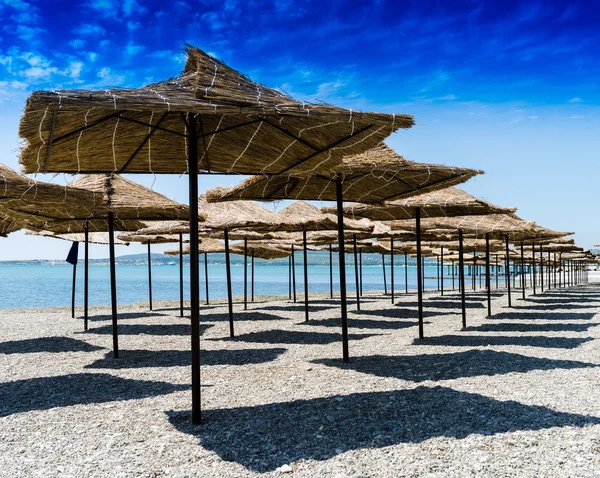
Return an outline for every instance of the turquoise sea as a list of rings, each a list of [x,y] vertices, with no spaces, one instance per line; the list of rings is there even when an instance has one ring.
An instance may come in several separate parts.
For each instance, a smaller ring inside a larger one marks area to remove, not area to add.
[[[72,266],[68,264],[53,265],[0,263],[0,308],[44,307],[49,306],[66,306],[71,304]],[[148,274],[146,265],[117,265],[117,293],[119,304],[146,301],[148,297]],[[255,294],[260,295],[288,295],[288,265],[257,261],[255,269]],[[179,265],[152,265],[153,300],[179,300]],[[89,265],[90,305],[106,305],[110,303],[109,267],[105,265]],[[221,264],[209,264],[209,298],[226,298],[226,284],[225,267]],[[308,265],[309,292],[329,292],[329,265]],[[383,290],[383,273],[380,265],[363,265],[363,291]],[[238,296],[243,294],[243,264],[232,265],[233,295]],[[83,265],[81,261],[77,268],[76,305],[83,305]],[[437,288],[435,263],[426,264],[425,275],[431,277],[425,281],[425,288]],[[300,256],[296,261],[296,285],[298,295],[303,291],[303,271]],[[404,291],[404,265],[399,263],[395,269],[396,290]],[[351,263],[347,268],[347,284],[349,293],[355,290],[354,268]],[[408,284],[410,289],[416,289],[416,268],[413,262],[408,268]],[[189,267],[184,265],[184,297],[189,299]],[[205,299],[204,265],[201,261],[201,298]],[[338,271],[334,265],[334,290],[338,290],[339,284]],[[386,260],[388,288],[390,283],[390,268]],[[451,288],[451,278],[446,279],[446,287]],[[249,283],[251,269],[249,265],[248,269]]]

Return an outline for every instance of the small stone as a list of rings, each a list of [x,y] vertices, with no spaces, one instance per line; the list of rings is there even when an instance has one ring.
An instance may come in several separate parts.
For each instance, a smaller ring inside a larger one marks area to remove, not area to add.
[[[274,471],[277,471],[281,473],[290,473],[294,470],[292,468],[289,464],[285,464],[280,467],[279,467]]]

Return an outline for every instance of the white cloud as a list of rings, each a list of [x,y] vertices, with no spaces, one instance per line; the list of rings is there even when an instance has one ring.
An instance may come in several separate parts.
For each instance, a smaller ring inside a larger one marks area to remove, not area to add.
[[[142,26],[140,22],[129,20],[126,25],[129,30],[132,31],[139,29]]]
[[[441,97],[434,98],[434,100],[447,101],[452,101],[457,100],[457,96],[453,94],[448,94]]]
[[[573,119],[582,119],[585,117],[580,115],[574,115],[576,116],[571,116],[568,118]]]
[[[105,67],[97,71],[97,75],[102,81],[103,85],[108,86],[115,86],[121,84],[124,80],[124,76],[116,74],[108,67]]]
[[[125,49],[128,56],[134,56],[141,52],[145,49],[145,47],[141,45],[137,45],[130,42],[131,43],[128,43]]]
[[[97,36],[103,36],[106,34],[106,30],[104,28],[97,24],[86,23],[81,25],[73,30],[74,33],[82,35]]]
[[[528,117],[528,118],[533,120],[538,119],[541,117],[537,115],[531,115],[529,116]]]
[[[72,47],[76,49],[80,49],[84,48],[87,42],[86,40],[78,39],[74,39],[68,42],[68,44]]]
[[[83,62],[79,61],[71,61],[69,65],[69,75],[71,78],[75,80],[79,80],[80,75],[82,71],[84,65]]]
[[[582,99],[578,97],[574,97],[567,101],[570,103],[579,103],[583,101]]]
[[[145,7],[141,5],[135,0],[124,0],[122,3],[122,11],[125,16],[130,16],[134,14],[142,15],[148,11]]]

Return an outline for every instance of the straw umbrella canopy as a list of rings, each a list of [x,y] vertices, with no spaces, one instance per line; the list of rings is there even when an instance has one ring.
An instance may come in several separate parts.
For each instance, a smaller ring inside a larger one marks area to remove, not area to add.
[[[417,208],[419,208],[423,218],[430,217],[464,216],[471,215],[500,214],[515,212],[516,208],[504,208],[475,197],[460,189],[451,187],[406,198],[374,204],[354,203],[349,203],[344,206],[344,214],[351,218],[367,218],[382,221],[398,220],[415,218]],[[334,212],[334,207],[322,208],[327,212]]]
[[[158,235],[127,233],[122,233],[116,236],[116,240],[131,242],[137,242],[141,244],[163,244],[174,243],[179,242],[179,235],[175,234],[156,234]],[[183,241],[189,242],[187,239]]]
[[[15,232],[23,228],[22,227],[16,219],[4,219],[0,217],[0,237],[7,237],[9,233]],[[0,210],[0,216],[1,214],[1,208]]]
[[[198,248],[196,198],[198,194],[198,171],[252,174],[301,174],[307,171],[330,170],[344,155],[361,153],[375,146],[396,130],[414,126],[413,116],[358,112],[320,103],[314,104],[298,101],[280,92],[259,84],[196,48],[186,45],[187,61],[180,77],[136,89],[83,91],[79,90],[37,91],[29,97],[18,133],[26,142],[19,159],[26,172],[53,172],[108,173],[112,172],[189,174],[191,250]],[[192,422],[200,423],[199,275],[199,260],[193,253],[190,263],[190,278],[192,341]]]
[[[85,233],[69,233],[59,234],[48,231],[28,231],[24,233],[27,235],[47,237],[73,242],[85,242]],[[88,243],[94,244],[107,245],[109,244],[109,235],[105,232],[92,232],[88,234]],[[123,237],[117,237],[115,240],[115,245],[123,245],[127,246],[132,242]]]
[[[286,174],[275,176],[254,176],[231,188],[213,188],[207,195],[208,202],[215,202],[245,199],[262,200],[291,199],[306,199],[330,201],[336,201],[335,181],[337,177],[342,177],[344,198],[362,202],[379,202],[414,195],[416,191],[433,191],[464,182],[483,171],[441,165],[417,163],[405,159],[382,142],[376,147],[361,154],[345,157],[342,163],[325,172],[314,171],[301,177],[290,177]]]

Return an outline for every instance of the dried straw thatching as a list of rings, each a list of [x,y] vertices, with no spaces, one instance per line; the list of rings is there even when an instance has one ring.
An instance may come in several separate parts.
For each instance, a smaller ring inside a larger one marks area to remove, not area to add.
[[[410,219],[416,217],[416,208],[420,208],[421,217],[435,217],[458,216],[514,213],[517,208],[505,208],[497,206],[475,197],[458,188],[449,187],[443,189],[415,196],[405,199],[373,204],[351,203],[344,205],[344,214],[352,218],[366,218],[383,221]],[[335,212],[335,207],[325,207],[324,212]]]
[[[378,202],[413,195],[417,192],[430,192],[464,182],[483,171],[439,165],[415,163],[407,160],[382,143],[375,148],[355,156],[346,157],[340,165],[327,171],[301,177],[291,177],[287,175],[273,176],[254,176],[231,188],[214,188],[206,194],[209,202],[229,201],[242,199],[265,200],[288,199],[323,200],[336,201],[335,179],[340,174],[343,180],[343,196],[345,200],[364,202]]]
[[[189,44],[186,48],[187,62],[180,77],[136,89],[36,91],[29,97],[18,133],[27,142],[19,158],[25,172],[52,172],[93,173],[116,172],[139,173],[185,173],[187,169],[188,126],[185,113],[198,113],[198,145],[200,169],[218,172],[234,172],[248,174],[292,174],[310,170],[328,169],[346,155],[360,153],[374,146],[399,128],[410,128],[414,123],[412,116],[356,112],[321,103],[313,104],[297,101],[283,93],[259,84]]]
[[[2,209],[0,209],[0,237],[7,237],[8,234],[18,231],[22,228],[17,220],[11,219],[2,219],[1,214]]]
[[[259,244],[248,242],[247,252],[249,256],[254,252],[254,257],[264,259],[273,259],[287,257],[291,255],[291,250],[289,247],[269,244]],[[230,252],[237,254],[244,254],[244,243],[239,243],[230,247]]]
[[[232,229],[239,228],[250,228],[264,230],[269,230],[274,228],[276,224],[275,213],[257,204],[250,201],[234,201],[227,203],[209,203],[206,199],[206,195],[201,195],[198,200],[199,212],[206,216],[206,221],[200,225],[202,230],[217,229],[222,230],[226,228]]]
[[[145,220],[185,220],[189,218],[189,210],[187,206],[176,202],[150,189],[116,174],[80,175],[68,184],[71,186],[92,191],[100,196],[107,209],[112,212],[116,218],[122,219]],[[203,215],[199,214],[199,220],[205,219]]]
[[[25,235],[31,235],[47,237],[64,240],[72,242],[85,242],[85,235],[82,233],[76,233],[58,234],[47,231],[42,231],[38,232],[28,231]],[[96,244],[109,245],[109,234],[105,232],[92,232],[88,234],[88,242],[92,244]],[[128,246],[131,241],[123,240],[118,237],[114,239],[115,245],[123,245]]]
[[[203,238],[199,246],[198,253],[225,253],[225,245],[221,242],[215,239],[207,238]],[[164,251],[165,254],[172,255],[179,255],[179,248],[175,249],[169,250]],[[186,244],[183,248],[183,254],[190,254],[190,245]]]
[[[320,209],[304,201],[296,201],[275,214],[275,225],[272,230],[283,231],[302,231],[305,227],[307,231],[337,231],[338,225],[337,217],[331,214],[323,214]],[[375,224],[370,221],[352,221],[345,222],[345,226],[348,230],[367,232],[372,234]]]
[[[488,234],[491,239],[504,239],[507,235],[511,241],[517,241],[529,239],[559,238],[573,233],[558,232],[550,230],[537,225],[532,221],[526,221],[511,213],[512,214],[492,214],[480,216],[470,216],[435,218],[426,218],[421,221],[421,229],[433,233],[437,233],[441,230],[446,232],[450,230],[458,231],[460,229],[474,237],[481,238]],[[414,221],[403,220],[401,221],[392,221],[392,227],[396,226],[405,229],[414,228]]]
[[[137,242],[143,244],[160,244],[175,243],[179,242],[179,234],[169,234],[145,235],[133,233],[122,233],[117,236],[117,238],[123,241],[132,242]],[[188,240],[184,240],[185,242],[189,242]]]

